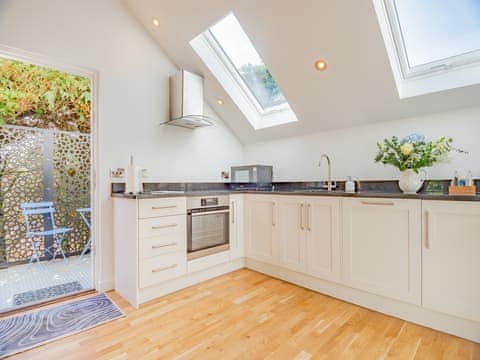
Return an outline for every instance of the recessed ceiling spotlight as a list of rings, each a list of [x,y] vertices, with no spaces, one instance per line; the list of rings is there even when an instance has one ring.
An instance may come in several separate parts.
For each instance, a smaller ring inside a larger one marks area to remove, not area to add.
[[[326,61],[322,59],[315,61],[314,65],[317,70],[320,71],[324,71],[326,70],[328,66]]]
[[[152,22],[155,27],[159,27],[160,26],[160,22],[158,18],[157,17],[153,17]]]
[[[222,105],[224,104],[224,100],[220,98],[218,99],[217,100],[217,104]]]

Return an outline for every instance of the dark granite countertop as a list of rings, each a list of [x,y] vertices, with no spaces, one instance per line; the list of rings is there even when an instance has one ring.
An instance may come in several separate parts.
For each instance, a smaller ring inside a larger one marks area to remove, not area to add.
[[[339,183],[339,189],[331,192],[318,189],[318,183],[311,182],[281,183],[276,183],[258,188],[242,184],[216,183],[191,183],[161,184],[159,183],[145,184],[146,192],[135,194],[127,194],[123,192],[124,188],[119,184],[112,184],[112,197],[128,199],[145,199],[175,197],[208,196],[235,194],[263,194],[286,195],[309,196],[327,196],[371,198],[413,199],[428,200],[459,201],[480,201],[480,192],[475,196],[452,196],[447,194],[448,182],[446,186],[444,181],[428,181],[420,193],[413,195],[407,195],[399,191],[397,183],[393,181],[372,181],[368,182],[362,182],[362,188],[357,193],[345,193],[343,183]]]

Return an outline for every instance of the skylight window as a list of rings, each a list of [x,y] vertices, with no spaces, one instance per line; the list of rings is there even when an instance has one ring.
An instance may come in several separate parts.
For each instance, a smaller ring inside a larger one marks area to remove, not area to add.
[[[283,124],[297,120],[278,85],[234,14],[231,13],[191,41],[190,44],[224,88],[255,129],[263,128]]]
[[[215,25],[210,28],[210,32],[221,48],[225,55],[235,68],[241,78],[264,110],[279,105],[286,103],[286,100],[272,76],[256,50],[233,13],[229,15]]]
[[[480,83],[480,2],[476,0],[374,0],[375,6],[399,92],[401,97],[412,96]]]

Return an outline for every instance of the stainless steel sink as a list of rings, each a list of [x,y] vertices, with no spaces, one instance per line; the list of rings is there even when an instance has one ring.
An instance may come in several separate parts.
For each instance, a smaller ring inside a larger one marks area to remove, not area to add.
[[[336,189],[329,191],[326,189],[322,189],[318,188],[320,189],[299,189],[293,190],[293,192],[306,193],[341,193],[344,191],[342,190],[338,190]]]
[[[328,192],[327,189],[295,189],[297,190],[292,190],[295,192]]]

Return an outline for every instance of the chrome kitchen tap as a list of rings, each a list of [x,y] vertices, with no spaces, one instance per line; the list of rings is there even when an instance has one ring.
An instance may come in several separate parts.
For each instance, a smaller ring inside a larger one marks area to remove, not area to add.
[[[334,182],[332,180],[332,170],[331,161],[330,157],[326,154],[322,154],[320,157],[319,161],[318,166],[321,167],[322,161],[322,159],[326,159],[328,167],[328,179],[326,185],[324,184],[323,183],[322,187],[327,189],[329,192],[336,188],[336,182],[334,185]]]

